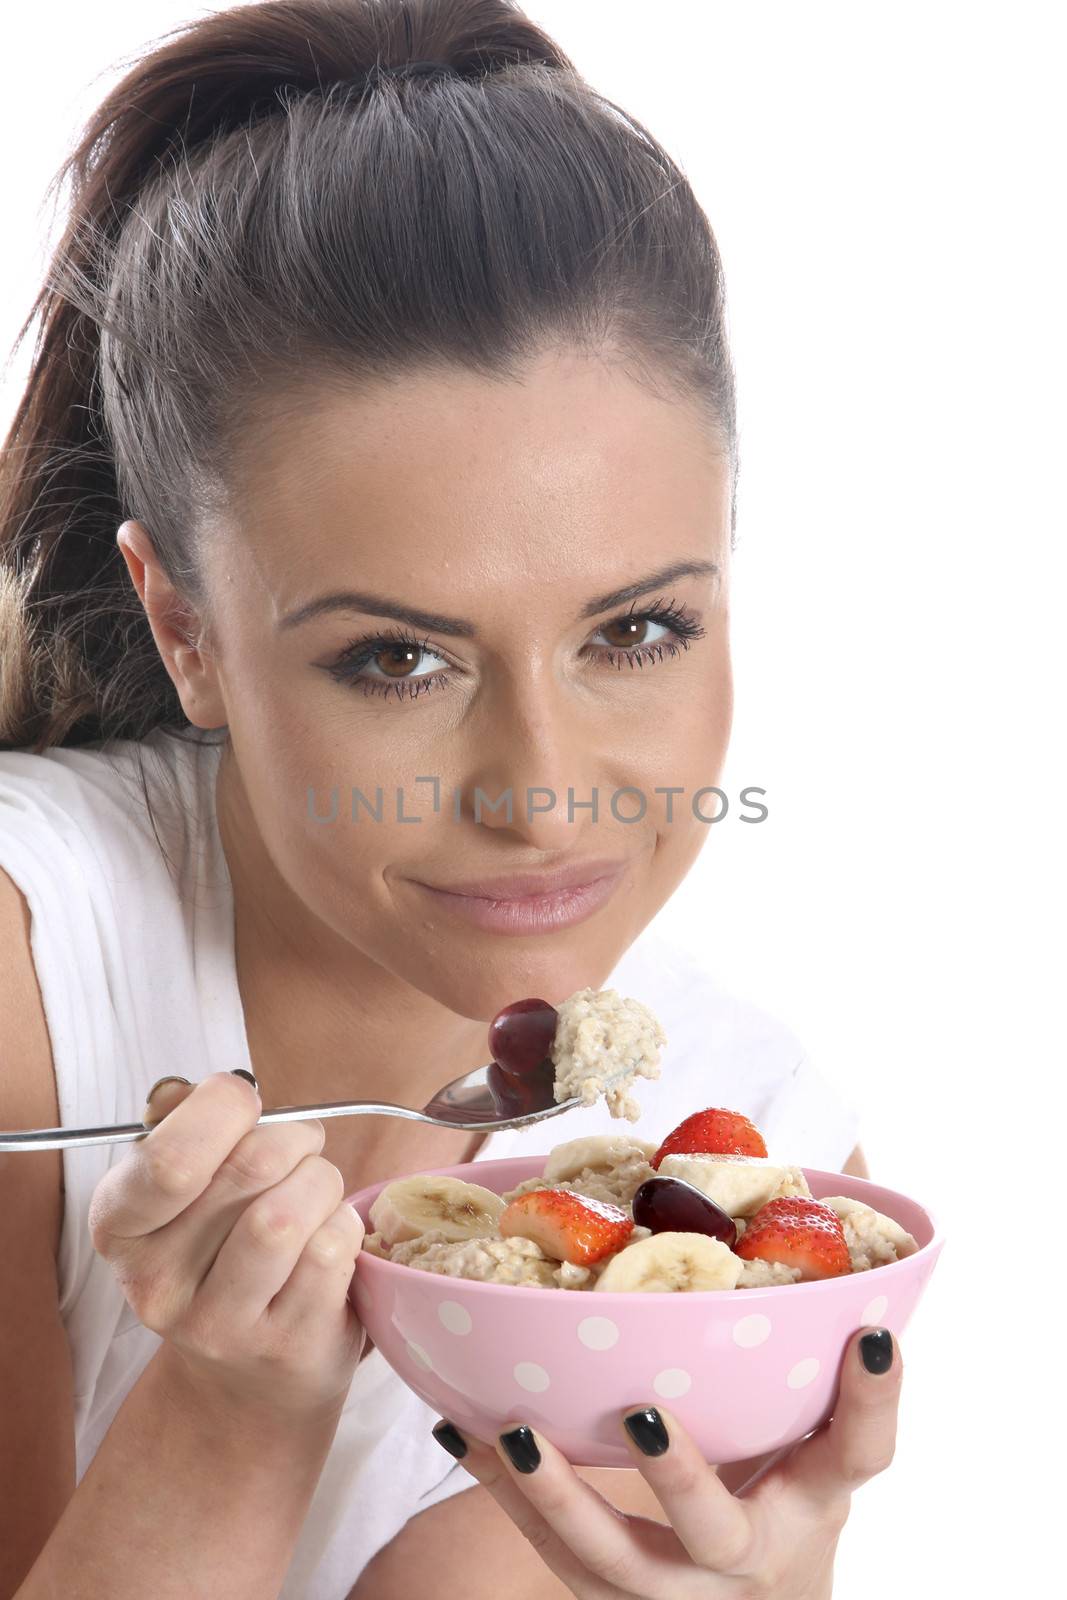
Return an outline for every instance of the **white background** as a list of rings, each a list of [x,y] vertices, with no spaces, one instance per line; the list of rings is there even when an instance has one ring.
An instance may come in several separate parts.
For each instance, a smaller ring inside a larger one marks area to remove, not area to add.
[[[1039,1593],[1049,1584],[1063,1394],[1061,1329],[1049,1304],[1062,1241],[1063,899],[1062,804],[1065,412],[1064,87],[1066,67],[1058,5],[747,3],[532,0],[528,7],[599,89],[647,123],[683,165],[711,219],[724,257],[739,391],[742,464],[734,604],[738,718],[725,787],[765,786],[771,814],[764,825],[717,824],[693,873],[657,921],[670,935],[703,944],[726,985],[777,1012],[799,1032],[822,1071],[861,1105],[871,1175],[929,1203],[949,1235],[940,1264],[901,1344],[907,1370],[894,1465],[857,1492],[837,1558],[836,1596],[896,1600],[901,1595]],[[170,0],[109,1],[7,12],[0,125],[6,244],[0,259],[0,345],[7,351],[39,282],[49,216],[37,207],[79,121],[106,91],[122,58],[204,10]],[[0,388],[0,422],[10,417],[30,353],[26,344]]]

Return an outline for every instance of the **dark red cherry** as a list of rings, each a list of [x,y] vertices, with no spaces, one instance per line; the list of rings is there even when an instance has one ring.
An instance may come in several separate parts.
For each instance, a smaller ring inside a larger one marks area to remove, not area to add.
[[[496,1063],[490,1063],[486,1074],[487,1084],[493,1096],[496,1113],[501,1120],[517,1117],[544,1110],[554,1103],[553,1088],[555,1080],[555,1067],[547,1058],[533,1070],[520,1077],[506,1072]]]
[[[653,1234],[669,1231],[702,1233],[720,1240],[732,1249],[737,1239],[737,1229],[729,1214],[696,1186],[683,1179],[669,1176],[656,1176],[643,1182],[635,1192],[632,1203],[633,1219],[636,1225],[649,1228]]]
[[[527,998],[504,1007],[490,1022],[488,1040],[490,1053],[494,1061],[507,1073],[519,1077],[536,1070],[548,1055],[555,1036],[558,1014],[554,1006],[540,998]]]

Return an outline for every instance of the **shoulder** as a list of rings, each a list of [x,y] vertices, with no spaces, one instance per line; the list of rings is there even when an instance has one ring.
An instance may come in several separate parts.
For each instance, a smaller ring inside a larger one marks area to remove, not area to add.
[[[39,754],[24,750],[0,751],[0,862],[17,880],[51,870],[92,877],[96,873],[151,874],[163,843],[168,854],[187,855],[190,832],[201,827],[205,806],[215,803],[212,780],[217,757],[211,751],[158,729],[142,741],[118,740],[77,748],[56,747]]]
[[[107,751],[93,747],[68,749],[60,747],[39,753],[21,750],[0,752],[0,827],[30,841],[48,827],[60,838],[75,842],[114,824],[129,823],[133,797],[131,782],[135,782],[134,747],[123,742]]]
[[[174,731],[157,729],[141,740],[113,740],[75,747],[56,746],[40,753],[24,749],[0,750],[0,802],[47,811],[81,814],[88,809],[119,807],[128,817],[138,798],[143,802],[146,790],[155,797],[154,790],[176,789],[187,802],[192,796],[201,759],[210,762],[218,747],[199,745]]]
[[[165,783],[136,741],[111,741],[106,747],[0,752],[0,866],[24,899],[29,912],[31,947],[51,1034],[64,1122],[86,1110],[86,1123],[97,1115],[86,1102],[101,1071],[112,1085],[121,1065],[114,1059],[122,1038],[143,1040],[153,1003],[175,990],[188,941],[185,876],[174,868],[197,860],[197,853],[184,850],[167,811]],[[151,797],[151,813],[145,802],[145,784]],[[179,813],[187,803],[179,794]]]

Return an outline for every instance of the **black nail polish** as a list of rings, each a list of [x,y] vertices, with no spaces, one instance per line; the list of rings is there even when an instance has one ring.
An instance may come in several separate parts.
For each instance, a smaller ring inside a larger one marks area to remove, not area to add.
[[[649,1407],[627,1415],[624,1419],[624,1424],[633,1440],[646,1455],[657,1456],[664,1454],[669,1445],[669,1436],[658,1409]]]
[[[442,1446],[457,1459],[462,1459],[468,1452],[468,1445],[458,1430],[449,1421],[442,1421],[432,1429],[433,1435]]]
[[[231,1069],[231,1075],[235,1075],[240,1076],[250,1083],[258,1092],[258,1083],[254,1075],[246,1069],[240,1068],[236,1069]]]
[[[879,1328],[873,1332],[865,1334],[860,1338],[859,1345],[861,1358],[867,1371],[876,1374],[883,1374],[890,1368],[893,1357],[893,1340],[890,1331],[884,1328]]]
[[[520,1472],[531,1473],[540,1465],[542,1457],[531,1430],[527,1426],[523,1425],[515,1429],[500,1435],[500,1440],[513,1464]]]

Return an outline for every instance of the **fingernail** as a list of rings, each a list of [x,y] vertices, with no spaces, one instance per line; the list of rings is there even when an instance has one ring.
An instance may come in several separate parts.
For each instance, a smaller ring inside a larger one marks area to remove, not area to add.
[[[862,1336],[859,1342],[860,1356],[867,1371],[876,1374],[883,1374],[890,1368],[893,1357],[893,1340],[890,1331],[883,1327]]]
[[[173,1082],[190,1085],[192,1080],[180,1075],[169,1075],[157,1079],[148,1092],[146,1099],[146,1103],[150,1102],[158,1089],[165,1084]]]
[[[189,1078],[183,1078],[176,1074],[171,1074],[170,1077],[157,1078],[147,1094],[141,1114],[141,1121],[147,1128],[154,1125],[154,1108],[152,1104],[152,1096],[167,1083],[184,1083],[188,1086],[193,1086]],[[162,1120],[167,1112],[160,1112],[160,1116],[156,1120]]]
[[[468,1452],[468,1445],[459,1431],[449,1421],[442,1421],[432,1429],[433,1435],[442,1446],[457,1459],[462,1459]]]
[[[191,1080],[179,1075],[168,1075],[160,1078],[152,1085],[147,1094],[145,1104],[147,1109],[157,1091],[164,1085],[170,1083],[180,1083],[184,1085],[191,1085]]]
[[[669,1446],[669,1436],[658,1409],[651,1407],[634,1412],[624,1417],[624,1424],[633,1440],[647,1456],[661,1456]]]
[[[231,1075],[235,1075],[240,1076],[250,1083],[258,1092],[258,1083],[254,1075],[246,1069],[242,1068],[231,1069]]]
[[[531,1473],[540,1465],[542,1458],[532,1431],[524,1424],[515,1429],[499,1435],[500,1441],[516,1469],[524,1473]]]

